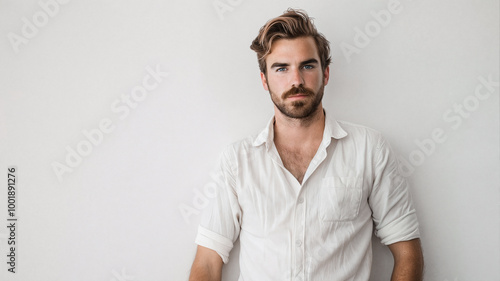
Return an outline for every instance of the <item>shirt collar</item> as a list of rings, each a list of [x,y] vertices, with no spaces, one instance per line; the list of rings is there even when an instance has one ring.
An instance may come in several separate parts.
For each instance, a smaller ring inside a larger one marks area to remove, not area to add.
[[[327,146],[330,142],[331,138],[340,139],[347,136],[347,132],[341,127],[337,120],[326,115],[325,111],[325,126],[323,134],[323,142],[327,141],[326,142]],[[265,143],[267,151],[273,142],[274,136],[274,125],[275,117],[273,116],[268,122],[266,127],[258,134],[253,143],[253,146],[259,146]]]

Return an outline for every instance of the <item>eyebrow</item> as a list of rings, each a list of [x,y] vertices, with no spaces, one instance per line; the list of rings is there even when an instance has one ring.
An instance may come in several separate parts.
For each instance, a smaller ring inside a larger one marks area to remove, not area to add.
[[[291,65],[287,63],[283,63],[275,62],[277,63],[273,63],[270,68],[272,69],[275,68],[285,67]],[[316,64],[320,63],[316,59],[312,58],[313,59],[309,59],[300,63],[301,67],[302,65],[311,64]]]

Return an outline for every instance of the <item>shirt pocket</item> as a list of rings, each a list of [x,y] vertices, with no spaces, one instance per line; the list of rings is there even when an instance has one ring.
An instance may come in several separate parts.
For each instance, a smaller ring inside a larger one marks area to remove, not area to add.
[[[358,216],[362,195],[362,178],[350,177],[327,177],[322,180],[320,196],[321,203],[320,204],[320,216],[323,221],[349,221],[353,220]]]

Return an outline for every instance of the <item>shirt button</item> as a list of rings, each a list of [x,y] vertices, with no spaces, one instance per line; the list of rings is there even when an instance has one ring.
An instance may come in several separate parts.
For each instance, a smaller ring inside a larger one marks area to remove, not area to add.
[[[305,201],[304,200],[301,196],[298,200],[298,203],[301,204]]]
[[[296,240],[296,246],[299,247],[302,245],[302,241],[300,240]]]

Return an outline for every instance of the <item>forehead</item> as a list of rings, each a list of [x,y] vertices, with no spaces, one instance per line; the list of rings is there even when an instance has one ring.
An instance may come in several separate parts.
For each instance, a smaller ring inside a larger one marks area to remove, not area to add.
[[[279,39],[273,42],[272,46],[271,51],[267,57],[266,62],[268,66],[273,63],[278,62],[289,63],[298,62],[309,59],[314,58],[319,61],[319,56],[316,44],[312,37],[298,37],[300,38],[288,39]]]

